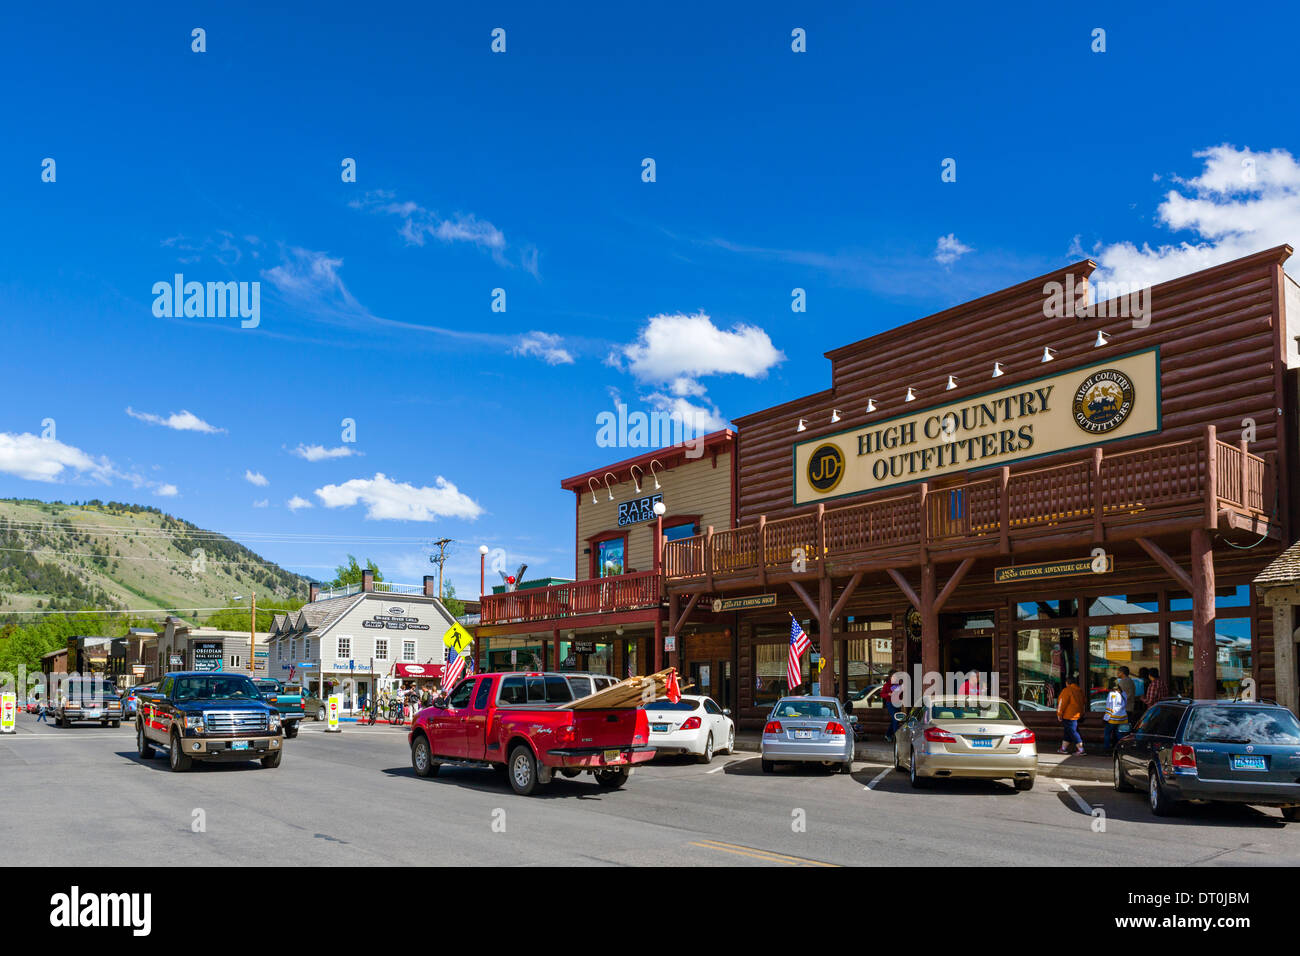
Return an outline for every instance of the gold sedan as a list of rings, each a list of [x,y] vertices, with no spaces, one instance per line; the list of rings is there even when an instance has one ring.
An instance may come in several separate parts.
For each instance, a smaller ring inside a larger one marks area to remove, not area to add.
[[[909,710],[895,735],[894,770],[908,772],[913,787],[922,788],[935,778],[1011,779],[1017,790],[1029,790],[1033,787],[1037,770],[1036,735],[1025,726],[1014,709],[1003,699],[987,697],[937,697]]]

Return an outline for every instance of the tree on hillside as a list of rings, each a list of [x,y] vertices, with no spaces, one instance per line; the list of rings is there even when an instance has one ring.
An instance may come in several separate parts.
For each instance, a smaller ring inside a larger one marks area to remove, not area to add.
[[[348,585],[358,585],[362,583],[363,569],[372,571],[376,582],[383,581],[383,576],[374,562],[368,559],[364,569],[359,565],[358,560],[355,556],[347,554],[348,564],[336,567],[336,578],[328,587],[342,587]]]
[[[444,587],[444,594],[442,599],[442,603],[452,615],[453,617],[458,618],[464,615],[465,611],[465,605],[463,601],[457,599],[454,586],[450,579],[446,579]]]
[[[203,625],[223,630],[245,631],[250,627],[250,606],[231,605],[213,613]],[[305,603],[300,599],[291,600],[258,601],[256,630],[260,632],[269,632],[274,614],[288,611],[296,611]]]

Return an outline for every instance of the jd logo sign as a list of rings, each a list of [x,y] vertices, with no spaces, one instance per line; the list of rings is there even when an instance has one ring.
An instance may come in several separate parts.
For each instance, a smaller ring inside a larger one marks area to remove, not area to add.
[[[844,476],[845,470],[844,456],[840,448],[832,443],[825,443],[814,450],[808,459],[807,470],[807,478],[809,483],[816,491],[824,493],[836,488]]]

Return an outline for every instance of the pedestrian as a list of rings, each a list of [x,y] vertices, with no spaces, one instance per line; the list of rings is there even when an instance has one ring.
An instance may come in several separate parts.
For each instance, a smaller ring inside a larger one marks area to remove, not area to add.
[[[1117,678],[1110,678],[1106,710],[1104,715],[1105,729],[1103,747],[1108,752],[1112,752],[1128,723],[1128,718],[1125,695],[1121,689]]]
[[[44,722],[48,723],[47,716],[47,708],[45,699],[43,698],[38,702],[37,723]]]
[[[1150,668],[1146,691],[1143,700],[1148,708],[1169,695],[1164,681],[1161,677],[1158,668]]]
[[[1131,713],[1133,702],[1137,699],[1136,685],[1130,674],[1129,667],[1121,665],[1118,669],[1118,674],[1117,681],[1119,688],[1125,697],[1126,713]]]
[[[886,680],[881,690],[881,695],[889,721],[885,738],[888,742],[893,742],[899,722],[898,715],[900,711],[898,699],[899,685],[895,676],[891,674]]]
[[[1061,692],[1057,702],[1057,718],[1062,723],[1063,739],[1058,753],[1069,754],[1068,744],[1074,743],[1076,756],[1085,754],[1083,743],[1078,730],[1078,722],[1083,716],[1084,700],[1082,692],[1078,684],[1078,674],[1072,674],[1069,678],[1066,686]]]

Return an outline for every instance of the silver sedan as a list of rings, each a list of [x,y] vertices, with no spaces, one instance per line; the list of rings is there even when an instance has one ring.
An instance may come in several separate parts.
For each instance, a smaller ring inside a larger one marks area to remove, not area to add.
[[[816,762],[845,774],[850,773],[854,754],[854,737],[851,726],[857,719],[846,714],[840,702],[833,697],[798,696],[782,698],[775,704],[766,721],[761,740],[761,766],[764,773],[772,772],[777,762]]]

